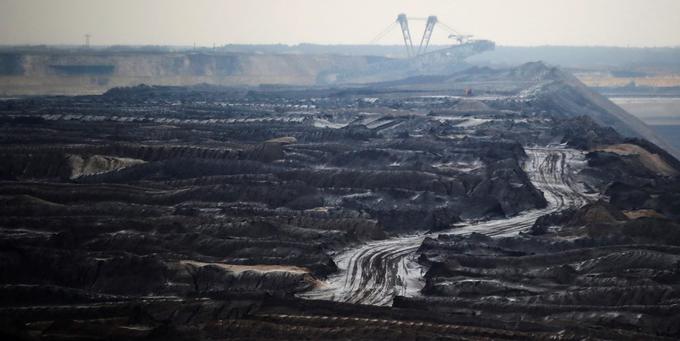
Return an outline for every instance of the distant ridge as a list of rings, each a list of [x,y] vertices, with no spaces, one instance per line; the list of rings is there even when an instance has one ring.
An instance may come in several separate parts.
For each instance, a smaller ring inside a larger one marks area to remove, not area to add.
[[[646,124],[594,90],[588,87],[571,74],[557,67],[549,66],[542,62],[531,62],[512,68],[495,69],[484,67],[473,67],[448,75],[424,77],[413,77],[391,82],[374,83],[371,87],[380,88],[426,91],[437,91],[462,94],[467,87],[485,93],[506,96],[513,96],[536,104],[542,108],[550,108],[557,113],[571,117],[586,115],[601,125],[611,127],[624,136],[643,138],[663,148],[676,158],[680,158],[680,152],[660,137]]]

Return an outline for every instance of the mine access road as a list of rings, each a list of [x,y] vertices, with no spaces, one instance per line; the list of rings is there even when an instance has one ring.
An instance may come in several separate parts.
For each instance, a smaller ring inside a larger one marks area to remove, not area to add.
[[[418,249],[425,238],[445,234],[467,235],[475,232],[494,237],[510,236],[531,227],[538,217],[572,207],[580,207],[592,199],[576,180],[576,173],[586,165],[584,152],[559,146],[525,147],[527,158],[524,164],[525,171],[536,188],[542,191],[548,203],[545,208],[527,211],[511,218],[468,223],[450,230],[433,233],[422,233],[397,237],[364,244],[337,254],[333,259],[341,270],[330,277],[317,288],[299,296],[308,299],[329,300],[371,305],[390,305],[396,295],[411,297],[419,294],[424,285],[423,276],[427,270],[416,261]]]

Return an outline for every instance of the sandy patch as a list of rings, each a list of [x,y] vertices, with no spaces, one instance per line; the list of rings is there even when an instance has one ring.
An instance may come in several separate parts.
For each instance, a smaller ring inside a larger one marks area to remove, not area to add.
[[[621,155],[638,155],[641,162],[645,167],[652,171],[665,176],[676,176],[680,174],[680,172],[664,161],[658,154],[654,154],[637,145],[631,144],[618,144],[616,145],[612,145],[595,148],[597,150],[615,153]]]
[[[71,171],[70,179],[75,179],[82,176],[96,175],[119,170],[132,166],[147,163],[144,160],[106,155],[97,155],[85,156],[70,154],[67,156]]]
[[[297,143],[297,139],[294,137],[287,136],[283,137],[280,137],[272,139],[265,141],[265,143],[285,144],[293,144]]]
[[[232,272],[237,272],[252,271],[265,273],[268,272],[285,272],[303,274],[308,274],[311,272],[308,268],[285,265],[242,265],[212,262],[202,262],[190,260],[184,260],[179,263],[185,265],[191,265],[200,267],[210,265],[216,266]]]
[[[624,215],[630,219],[636,219],[646,217],[660,218],[664,218],[664,215],[663,215],[656,211],[651,209],[641,209],[639,210],[633,210],[623,211]]]

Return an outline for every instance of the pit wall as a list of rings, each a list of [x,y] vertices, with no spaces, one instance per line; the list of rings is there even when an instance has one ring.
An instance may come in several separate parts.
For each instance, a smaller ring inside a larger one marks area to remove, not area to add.
[[[134,53],[90,53],[85,51],[64,53],[0,53],[0,97],[8,97],[26,95],[55,95],[100,94],[113,87],[143,84],[166,85],[195,85],[204,83],[218,85],[249,85],[272,84],[311,85],[315,83],[320,72],[328,69],[361,67],[371,62],[371,57],[328,55],[261,54],[217,54],[182,52]]]

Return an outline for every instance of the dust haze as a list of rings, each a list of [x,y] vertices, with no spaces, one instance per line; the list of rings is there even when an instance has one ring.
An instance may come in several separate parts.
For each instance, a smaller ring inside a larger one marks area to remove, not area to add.
[[[29,1],[0,1],[0,338],[10,340],[489,340],[680,340],[680,34],[678,1],[163,1]]]
[[[0,4],[0,44],[81,44],[84,33],[92,34],[95,45],[193,45],[208,46],[232,43],[273,43],[366,44],[398,13],[404,12],[419,17],[434,15],[462,31],[495,41],[502,45],[577,45],[634,46],[643,47],[680,45],[680,23],[677,19],[680,3],[673,0],[605,0],[545,1],[537,0],[427,1],[380,0],[376,1],[248,0],[214,1],[151,0],[141,1],[71,0],[55,1],[33,0],[3,0]],[[447,43],[446,35],[435,34],[433,43]],[[382,43],[398,43],[401,37],[392,34]]]

